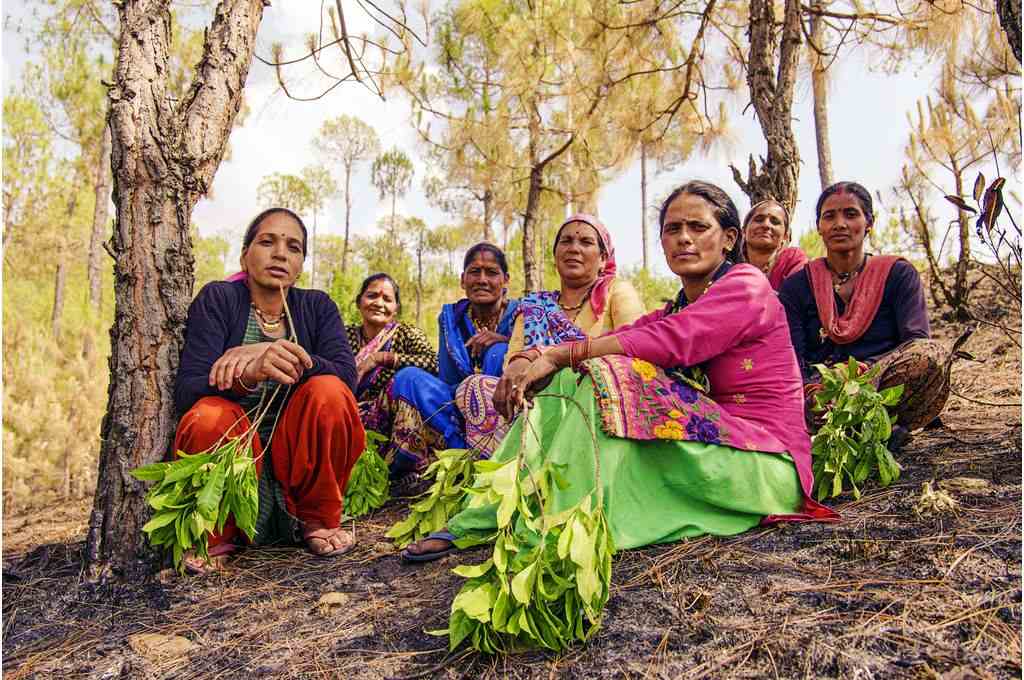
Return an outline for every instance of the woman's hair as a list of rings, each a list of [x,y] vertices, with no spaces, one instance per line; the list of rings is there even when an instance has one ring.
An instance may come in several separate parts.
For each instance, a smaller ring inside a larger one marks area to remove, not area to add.
[[[816,205],[816,223],[820,220],[822,208],[825,201],[831,196],[844,193],[850,193],[857,199],[861,209],[864,213],[869,227],[874,224],[875,216],[873,210],[873,202],[869,191],[859,183],[850,181],[842,181],[833,184],[823,190],[818,199]]]
[[[723,230],[731,229],[735,230],[737,235],[734,245],[727,255],[728,259],[735,263],[745,261],[743,245],[743,232],[737,208],[731,198],[719,187],[709,182],[698,180],[692,180],[678,187],[669,194],[662,204],[659,213],[659,232],[663,230],[667,212],[672,202],[682,194],[690,194],[703,199],[712,206],[714,216]]]
[[[490,253],[498,263],[503,273],[507,276],[509,272],[506,255],[499,247],[487,242],[481,242],[471,247],[465,254],[463,265],[463,272],[467,269],[469,265],[476,256],[483,252]]]
[[[752,206],[745,216],[742,223],[742,228],[744,231],[751,221],[759,208],[767,204],[773,204],[781,208],[784,216],[784,233],[789,234],[791,227],[791,217],[789,211],[784,204],[774,199],[770,198],[758,202]]]
[[[369,286],[376,281],[381,280],[386,280],[393,288],[398,313],[401,311],[401,307],[400,290],[398,285],[392,277],[382,272],[373,274],[365,278],[362,283],[359,291],[355,299],[355,302],[358,308],[361,299],[366,292]]]
[[[259,213],[251,222],[246,230],[243,242],[243,251],[249,247],[254,239],[262,222],[270,216],[277,213],[281,213],[287,215],[296,221],[300,227],[303,236],[302,243],[303,256],[305,257],[307,253],[307,241],[308,239],[307,230],[302,220],[296,213],[289,209],[281,207],[273,207]]]

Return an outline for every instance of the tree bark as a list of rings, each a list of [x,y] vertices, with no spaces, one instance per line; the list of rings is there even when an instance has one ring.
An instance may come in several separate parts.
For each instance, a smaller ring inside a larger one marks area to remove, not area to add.
[[[87,269],[89,288],[89,305],[96,310],[100,308],[102,285],[101,274],[103,253],[102,244],[107,231],[107,224],[109,217],[109,205],[111,193],[111,133],[109,124],[104,127],[99,154],[95,183],[95,201]]]
[[[61,322],[64,303],[66,282],[66,265],[64,255],[58,255],[58,259],[55,276],[54,298],[51,316],[51,333],[54,340],[59,343],[61,339]]]
[[[419,236],[416,253],[417,257],[417,272],[416,295],[416,327],[422,327],[421,320],[421,306],[423,286],[423,274],[422,259],[424,244],[423,242],[424,238],[422,231]]]
[[[341,270],[344,274],[347,270],[347,262],[349,250],[350,226],[350,219],[352,206],[351,195],[351,178],[352,162],[345,162],[345,229]]]
[[[996,8],[1001,25],[1013,53],[1020,65],[1022,58],[1021,36],[1022,24],[1022,5],[1021,0],[996,0]]]
[[[482,201],[483,207],[483,240],[487,242],[492,242],[493,235],[491,227],[493,219],[493,191],[489,188],[485,188]]]
[[[829,136],[828,97],[828,80],[823,55],[812,50],[812,78],[813,107],[819,175],[822,191],[834,183]],[[810,18],[811,28],[811,41],[818,50],[825,51],[824,38],[824,21],[822,16],[816,14]],[[815,8],[823,9],[822,3],[816,3]]]
[[[646,161],[646,144],[641,143],[640,148],[641,196],[641,223],[642,245],[642,267],[644,271],[648,271],[648,235],[646,219],[647,195]]]
[[[168,0],[124,0],[118,5],[120,32],[108,120],[111,130],[115,226],[111,242],[115,260],[115,317],[111,332],[110,380],[107,411],[102,426],[97,488],[87,536],[88,577],[95,582],[109,577],[138,578],[153,569],[155,559],[140,530],[150,514],[144,501],[146,485],[128,474],[137,466],[162,460],[169,452],[175,428],[173,389],[194,278],[189,226],[191,212],[199,197],[208,191],[224,153],[239,107],[263,10],[263,0],[221,0],[205,33],[204,51],[188,94],[175,104],[168,90],[171,19]]]
[[[548,164],[569,149],[575,138],[574,133],[562,145],[547,156],[541,159],[538,150],[541,136],[540,121],[536,106],[531,106],[532,112],[529,125],[529,149],[531,164],[526,207],[524,213],[522,239],[524,271],[524,292],[540,291],[543,287],[543,274],[538,257],[538,238],[535,225],[537,211],[543,186],[544,171]]]
[[[66,247],[61,247],[57,257],[57,265],[55,273],[54,298],[51,314],[51,335],[58,344],[61,339],[62,319],[65,296],[67,267],[66,260]],[[72,220],[77,205],[78,193],[78,183],[73,181],[66,208],[66,219],[69,224]]]
[[[751,0],[748,35],[750,40],[747,77],[752,103],[767,144],[767,156],[760,158],[760,170],[753,156],[749,156],[747,180],[743,179],[741,173],[735,166],[731,166],[734,179],[753,204],[768,198],[779,200],[792,212],[797,200],[800,158],[792,128],[792,103],[800,46],[802,39],[800,19],[801,9],[799,0],[786,0],[781,35],[776,40],[774,4],[771,0]]]

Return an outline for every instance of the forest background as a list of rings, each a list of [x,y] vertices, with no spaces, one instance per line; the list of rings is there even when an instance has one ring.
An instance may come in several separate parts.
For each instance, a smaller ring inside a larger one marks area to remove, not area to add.
[[[195,289],[235,271],[242,230],[259,207],[281,203],[299,211],[315,233],[303,285],[326,289],[352,321],[355,288],[366,273],[387,270],[402,286],[405,319],[419,323],[435,339],[439,306],[457,298],[461,254],[470,243],[487,238],[509,248],[514,289],[556,286],[557,278],[547,256],[554,229],[571,210],[596,211],[616,237],[620,266],[652,308],[675,291],[652,235],[657,203],[673,185],[692,177],[712,179],[732,193],[742,209],[768,191],[795,205],[794,238],[812,254],[821,250],[813,229],[813,202],[821,186],[837,179],[857,179],[878,192],[879,218],[871,248],[906,255],[928,275],[952,266],[956,275],[930,278],[932,302],[960,320],[975,318],[970,292],[996,259],[966,213],[941,200],[943,193],[971,198],[976,173],[1007,177],[1008,210],[1019,214],[1020,114],[1019,31],[1015,59],[993,4],[954,1],[777,3],[773,32],[795,28],[802,40],[787,77],[784,48],[766,56],[751,48],[758,26],[749,6],[773,11],[770,3],[641,2],[630,10],[648,12],[641,22],[599,13],[599,2],[554,2],[542,20],[518,25],[528,6],[513,1],[463,0],[387,10],[347,13],[355,57],[331,45],[339,21],[330,3],[289,3],[267,9],[255,46],[259,60],[249,72],[243,107],[215,183],[192,215]],[[111,255],[111,143],[106,100],[119,28],[114,8],[93,0],[43,0],[4,4],[3,504],[6,512],[91,494],[96,486],[100,425],[107,403],[114,280]],[[184,97],[214,3],[173,3],[170,88],[174,97]],[[786,158],[778,159],[779,120],[793,138]],[[760,65],[775,97],[763,96]]]

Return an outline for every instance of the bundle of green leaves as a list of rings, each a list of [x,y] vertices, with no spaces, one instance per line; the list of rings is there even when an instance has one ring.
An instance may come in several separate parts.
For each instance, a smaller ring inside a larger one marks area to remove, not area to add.
[[[389,467],[379,453],[379,445],[388,439],[375,431],[366,431],[366,447],[352,468],[345,494],[344,503],[345,513],[350,517],[355,518],[363,516],[383,506],[390,497]]]
[[[493,540],[492,556],[481,564],[456,567],[453,572],[468,579],[453,601],[447,632],[452,650],[465,640],[476,650],[489,654],[536,648],[560,651],[576,641],[585,641],[599,628],[603,609],[609,596],[612,558],[615,549],[597,490],[587,495],[577,505],[557,514],[546,513],[552,484],[566,489],[567,483],[556,467],[549,464],[535,472],[526,469],[521,458],[504,463],[485,461],[476,463],[477,477],[469,507],[497,504],[498,531],[491,536],[470,536],[457,542],[460,548]]]
[[[385,536],[394,540],[396,547],[402,548],[445,526],[449,518],[459,511],[462,502],[473,479],[473,463],[476,453],[471,449],[448,449],[437,453],[437,459],[424,472],[425,479],[434,479],[424,498],[410,505],[410,511],[408,516],[391,527]]]
[[[879,392],[872,383],[878,372],[878,366],[861,374],[856,361],[851,357],[848,363],[831,368],[821,364],[815,366],[821,375],[822,389],[815,394],[814,410],[820,412],[827,411],[823,425],[812,439],[813,471],[815,482],[815,497],[820,500],[840,495],[844,489],[844,480],[849,480],[855,499],[860,497],[859,485],[876,474],[882,486],[887,486],[899,477],[901,468],[886,446],[892,431],[893,422],[886,407],[896,405],[903,391],[903,385],[886,388]]]
[[[255,536],[255,524],[258,507],[258,485],[250,438],[243,436],[227,440],[206,451],[192,455],[179,451],[177,460],[146,465],[132,470],[131,474],[139,480],[155,482],[145,498],[156,515],[142,528],[152,546],[172,549],[175,568],[183,570],[183,553],[193,548],[198,556],[208,561],[208,536],[221,532],[229,516],[233,516],[238,527],[252,540]]]

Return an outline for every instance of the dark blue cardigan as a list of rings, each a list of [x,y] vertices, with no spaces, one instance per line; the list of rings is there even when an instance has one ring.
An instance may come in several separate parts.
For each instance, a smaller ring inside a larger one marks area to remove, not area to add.
[[[237,401],[238,396],[229,390],[224,392],[208,384],[211,366],[230,348],[241,345],[249,317],[251,300],[248,287],[245,282],[214,281],[204,286],[190,306],[186,325],[185,344],[178,371],[175,390],[175,403],[180,415],[184,413],[204,396],[219,396]],[[312,376],[328,374],[337,376],[352,390],[355,385],[356,370],[355,363],[336,304],[322,291],[293,288],[288,291],[287,300],[298,342],[311,356],[313,367],[305,371],[300,381]]]

